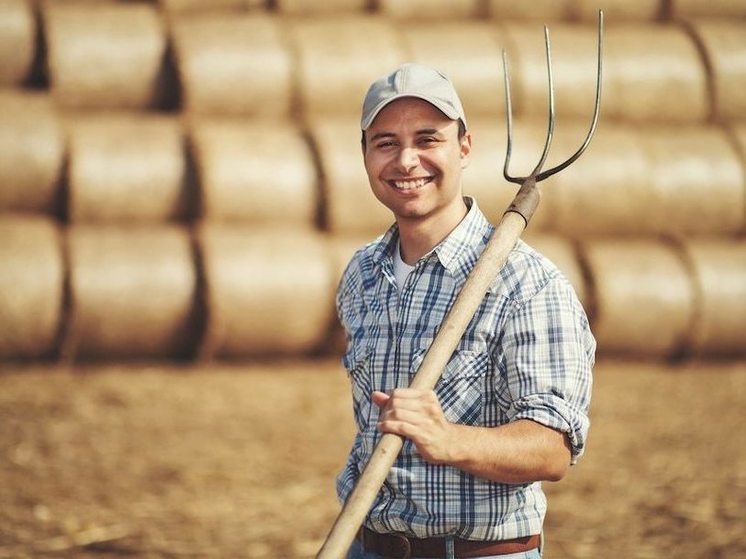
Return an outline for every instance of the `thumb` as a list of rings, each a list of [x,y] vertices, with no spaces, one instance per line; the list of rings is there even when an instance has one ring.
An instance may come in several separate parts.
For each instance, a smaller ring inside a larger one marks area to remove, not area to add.
[[[390,399],[390,396],[380,391],[374,391],[372,394],[372,400],[375,405],[382,409],[384,408]]]

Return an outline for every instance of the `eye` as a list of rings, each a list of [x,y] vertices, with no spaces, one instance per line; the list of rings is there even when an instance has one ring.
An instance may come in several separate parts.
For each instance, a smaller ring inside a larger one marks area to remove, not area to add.
[[[424,136],[419,139],[419,143],[422,145],[430,145],[434,144],[438,142],[437,138],[436,138],[432,136]]]
[[[376,144],[377,149],[385,149],[391,147],[395,145],[395,142],[391,141],[384,141]]]

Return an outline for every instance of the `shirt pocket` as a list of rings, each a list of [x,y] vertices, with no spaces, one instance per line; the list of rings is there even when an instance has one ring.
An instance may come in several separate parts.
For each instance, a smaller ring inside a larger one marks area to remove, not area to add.
[[[469,425],[481,425],[483,421],[483,406],[489,387],[490,372],[492,368],[490,353],[470,350],[458,350],[451,357],[435,390],[446,418],[451,422]]]
[[[368,426],[370,421],[372,401],[371,400],[372,387],[371,372],[371,352],[369,348],[359,348],[353,347],[347,351],[343,357],[343,364],[347,371],[351,386],[353,404],[354,416],[360,432],[364,432]]]

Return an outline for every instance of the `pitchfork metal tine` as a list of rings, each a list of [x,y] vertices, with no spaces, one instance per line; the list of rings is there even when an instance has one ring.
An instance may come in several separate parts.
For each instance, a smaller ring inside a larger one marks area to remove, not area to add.
[[[508,170],[512,151],[512,106],[509,71],[506,52],[502,51],[505,88],[507,129],[508,133],[506,155],[503,171],[504,178],[510,182],[521,184],[530,179],[539,182],[563,170],[577,160],[587,148],[596,130],[600,111],[600,106],[602,82],[602,63],[603,11],[599,9],[598,18],[598,38],[597,75],[594,112],[590,128],[584,141],[580,147],[572,156],[562,163],[546,171],[540,172],[548,156],[553,136],[555,118],[554,107],[554,92],[551,63],[551,50],[548,27],[544,27],[548,79],[549,85],[549,123],[543,151],[539,162],[530,175],[523,177],[515,177],[510,175]]]

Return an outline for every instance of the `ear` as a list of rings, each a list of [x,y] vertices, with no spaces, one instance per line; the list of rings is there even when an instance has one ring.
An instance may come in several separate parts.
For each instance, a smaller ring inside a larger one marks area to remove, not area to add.
[[[467,167],[470,161],[470,157],[472,146],[472,138],[470,132],[466,131],[460,141],[460,147],[461,167],[462,169]]]

